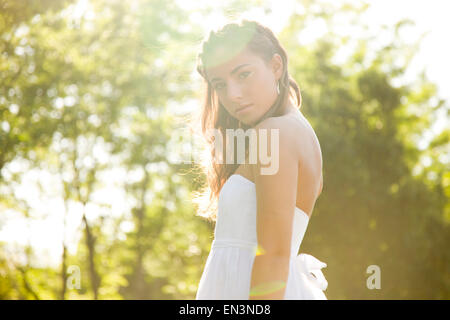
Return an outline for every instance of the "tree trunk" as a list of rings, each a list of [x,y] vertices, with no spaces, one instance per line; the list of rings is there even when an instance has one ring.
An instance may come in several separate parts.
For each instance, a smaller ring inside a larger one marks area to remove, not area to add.
[[[61,299],[61,300],[65,300],[66,286],[67,279],[66,264],[66,258],[67,254],[66,253],[67,249],[63,239],[63,246],[62,263],[61,278],[62,282]]]
[[[85,225],[86,243],[88,249],[89,257],[88,256],[89,262],[89,271],[94,298],[96,301],[98,298],[98,289],[100,284],[100,280],[95,267],[95,263],[94,259],[95,253],[95,239],[91,231],[90,227],[86,218],[85,212],[83,212],[83,221]]]

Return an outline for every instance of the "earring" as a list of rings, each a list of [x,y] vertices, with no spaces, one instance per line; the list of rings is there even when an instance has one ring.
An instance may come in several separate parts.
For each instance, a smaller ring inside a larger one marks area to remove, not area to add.
[[[280,93],[280,85],[278,80],[277,82],[277,90],[278,96]]]

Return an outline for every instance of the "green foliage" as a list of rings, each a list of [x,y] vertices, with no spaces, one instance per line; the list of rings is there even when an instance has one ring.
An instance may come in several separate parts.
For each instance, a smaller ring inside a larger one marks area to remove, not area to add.
[[[0,82],[0,232],[7,227],[11,210],[28,222],[45,218],[35,205],[15,192],[17,186],[26,182],[26,173],[35,170],[46,173],[56,181],[56,198],[63,204],[59,219],[66,222],[59,232],[66,238],[71,228],[76,230],[76,239],[61,241],[60,248],[74,242],[77,250],[61,254],[61,266],[43,266],[34,246],[17,249],[8,242],[0,243],[0,299],[194,299],[213,236],[213,226],[195,215],[191,196],[201,178],[191,171],[191,165],[173,163],[167,158],[169,141],[180,127],[171,111],[185,108],[185,102],[199,97],[192,73],[199,44],[205,30],[188,18],[192,12],[179,7],[176,1],[137,1],[130,5],[121,1],[90,1],[87,8],[77,8],[74,1],[31,1],[26,7],[19,1],[0,2]],[[395,85],[407,69],[416,49],[402,43],[399,31],[409,23],[401,20],[391,31],[396,36],[391,44],[372,52],[370,38],[351,39],[334,34],[334,18],[340,15],[359,24],[358,15],[365,8],[322,6],[305,0],[305,14],[293,13],[279,37],[288,52],[290,73],[299,83],[303,98],[302,111],[314,127],[322,147],[324,167],[324,187],[300,251],[310,252],[329,265],[324,272],[329,284],[326,294],[329,299],[449,299],[448,265],[450,177],[448,171],[448,129],[434,137],[426,148],[418,148],[418,140],[429,127],[437,113],[449,105],[436,98],[436,86],[423,77],[414,82]],[[318,17],[326,21],[329,32],[309,45],[299,45],[299,33]],[[262,2],[234,1],[225,7],[204,7],[198,13],[206,17],[215,10],[234,15]],[[368,290],[366,268],[373,263],[381,267],[382,290]],[[339,49],[355,39],[357,46],[344,62],[336,63],[334,59]],[[68,287],[70,265],[80,269],[80,288]],[[38,194],[45,200],[50,190],[41,187]],[[77,10],[86,10],[85,14],[76,14]],[[16,259],[16,253],[28,259]]]
[[[316,252],[319,257],[326,257],[328,264],[326,275],[331,281],[327,291],[329,297],[343,299],[448,299],[448,262],[450,257],[445,249],[449,239],[448,225],[444,217],[444,205],[448,209],[448,196],[443,195],[443,176],[446,171],[443,159],[438,160],[444,149],[433,150],[435,145],[448,147],[448,138],[444,132],[433,141],[425,152],[417,148],[417,139],[431,124],[430,120],[432,112],[431,101],[436,94],[436,87],[423,78],[414,83],[398,87],[392,86],[391,79],[406,71],[407,64],[391,70],[384,65],[406,54],[408,47],[392,49],[390,45],[374,54],[372,61],[367,62],[366,40],[344,65],[335,65],[332,59],[336,50],[336,36],[329,34],[318,40],[315,49],[297,48],[299,58],[291,61],[292,74],[301,84],[303,99],[303,111],[313,124],[320,141],[324,157],[324,190],[315,207],[315,217],[302,246],[303,251]],[[373,264],[380,266],[382,278],[382,290],[368,290],[366,286],[366,268]],[[429,170],[436,170],[435,180],[431,181],[427,178],[426,170],[417,177],[413,172],[421,157],[430,151],[435,155]],[[299,16],[292,16],[292,25],[298,25]]]

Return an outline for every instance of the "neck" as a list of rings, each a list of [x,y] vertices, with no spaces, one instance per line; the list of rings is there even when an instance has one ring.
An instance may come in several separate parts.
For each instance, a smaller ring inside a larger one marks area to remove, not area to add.
[[[282,113],[284,115],[286,115],[290,113],[295,113],[299,112],[298,108],[292,103],[291,99],[288,99],[288,101],[286,105],[284,107]]]

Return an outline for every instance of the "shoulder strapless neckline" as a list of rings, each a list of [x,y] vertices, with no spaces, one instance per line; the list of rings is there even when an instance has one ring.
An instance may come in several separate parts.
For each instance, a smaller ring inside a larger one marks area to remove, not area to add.
[[[226,183],[233,177],[237,177],[244,181],[245,181],[253,186],[255,186],[255,183],[249,179],[240,174],[236,174],[236,173],[230,176],[225,183]],[[295,210],[298,212],[302,213],[308,220],[308,222],[310,218],[309,216],[306,212],[299,208],[300,207],[295,206]]]

